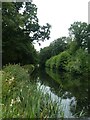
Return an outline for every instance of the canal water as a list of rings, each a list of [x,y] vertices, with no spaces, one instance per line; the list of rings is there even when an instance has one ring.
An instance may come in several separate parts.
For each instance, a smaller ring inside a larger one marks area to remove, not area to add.
[[[57,102],[57,103],[61,105],[61,109],[62,109],[64,113],[64,117],[67,118],[74,118],[80,116],[84,117],[88,117],[90,116],[89,107],[88,88],[89,87],[88,82],[88,76],[72,75],[69,73],[55,71],[47,68],[45,69],[39,69],[34,72],[31,76],[32,80],[37,84],[37,88],[40,88],[43,93],[47,93],[50,94],[52,100]]]

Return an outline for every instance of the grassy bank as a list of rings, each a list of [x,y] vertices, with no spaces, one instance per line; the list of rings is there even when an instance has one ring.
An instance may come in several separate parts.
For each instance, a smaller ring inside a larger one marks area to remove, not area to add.
[[[32,83],[29,77],[28,69],[25,69],[25,65],[24,67],[22,67],[19,65],[10,65],[5,67],[4,66],[2,73],[2,114],[3,118],[52,118],[63,117],[63,113],[59,106],[58,107],[57,103],[52,101],[50,96],[47,94],[42,93],[40,89],[37,89],[37,85],[34,83]],[[31,68],[33,69],[32,66]],[[30,73],[30,68],[29,71]]]

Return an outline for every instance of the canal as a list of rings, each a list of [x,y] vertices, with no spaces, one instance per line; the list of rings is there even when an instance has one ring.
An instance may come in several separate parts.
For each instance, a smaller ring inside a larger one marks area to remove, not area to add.
[[[74,118],[79,116],[85,117],[89,117],[90,115],[89,111],[89,107],[88,90],[88,76],[72,75],[69,73],[55,71],[47,68],[45,69],[39,69],[34,72],[31,76],[31,80],[37,84],[37,88],[41,90],[42,92],[46,94],[47,93],[50,95],[52,100],[57,102],[60,106],[64,113],[64,118]]]

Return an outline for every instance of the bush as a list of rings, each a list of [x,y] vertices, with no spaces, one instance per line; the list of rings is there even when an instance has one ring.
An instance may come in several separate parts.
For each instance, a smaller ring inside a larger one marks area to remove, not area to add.
[[[66,51],[65,51],[61,53],[57,56],[56,64],[56,68],[60,70],[66,70],[66,68],[71,58],[70,54]]]
[[[53,56],[51,59],[50,66],[51,69],[55,69],[56,67],[56,62],[57,56]]]
[[[68,64],[67,69],[68,71],[81,74],[82,73],[87,73],[89,69],[88,61],[88,57],[89,57],[87,52],[84,51],[86,50],[84,50],[80,48],[80,49],[77,50],[75,54],[77,55],[73,56],[72,57],[72,58],[70,62]]]
[[[48,67],[52,69],[57,69],[62,71],[63,70],[68,71],[72,73],[82,74],[83,73],[88,73],[90,70],[89,60],[89,56],[90,56],[87,51],[80,48],[80,49],[77,50],[74,54],[70,55],[70,52],[66,51],[63,52],[58,55],[52,57],[46,61],[46,67]]]
[[[27,69],[30,75],[33,71],[34,71],[35,67],[34,65],[30,64],[28,65],[24,65],[23,68]]]
[[[45,66],[51,68],[51,69],[55,69],[56,67],[56,62],[57,56],[54,56],[52,57],[46,61]]]
[[[80,70],[81,72],[85,72],[88,71],[88,66],[89,68],[88,61],[88,54],[85,50],[81,49],[79,49],[78,51],[77,49],[76,56],[77,60],[81,62],[79,62],[80,64]]]
[[[81,73],[80,68],[80,62],[77,60],[72,60],[68,63],[67,67],[67,71],[71,72],[72,73]]]
[[[45,64],[45,66],[50,68],[50,59],[48,59]]]

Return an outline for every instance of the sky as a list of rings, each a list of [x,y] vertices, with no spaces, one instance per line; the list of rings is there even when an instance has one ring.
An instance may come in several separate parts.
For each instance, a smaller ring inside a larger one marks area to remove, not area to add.
[[[41,47],[42,48],[47,46],[54,40],[63,36],[68,36],[68,29],[72,23],[73,24],[75,22],[79,21],[88,23],[88,4],[89,0],[33,0],[33,2],[37,7],[38,8],[37,12],[37,16],[39,20],[39,24],[42,25],[46,25],[44,24],[48,23],[52,26],[51,28],[50,39],[44,42],[40,42],[41,44],[41,45],[40,47],[37,43],[34,45],[38,52],[39,51]]]

